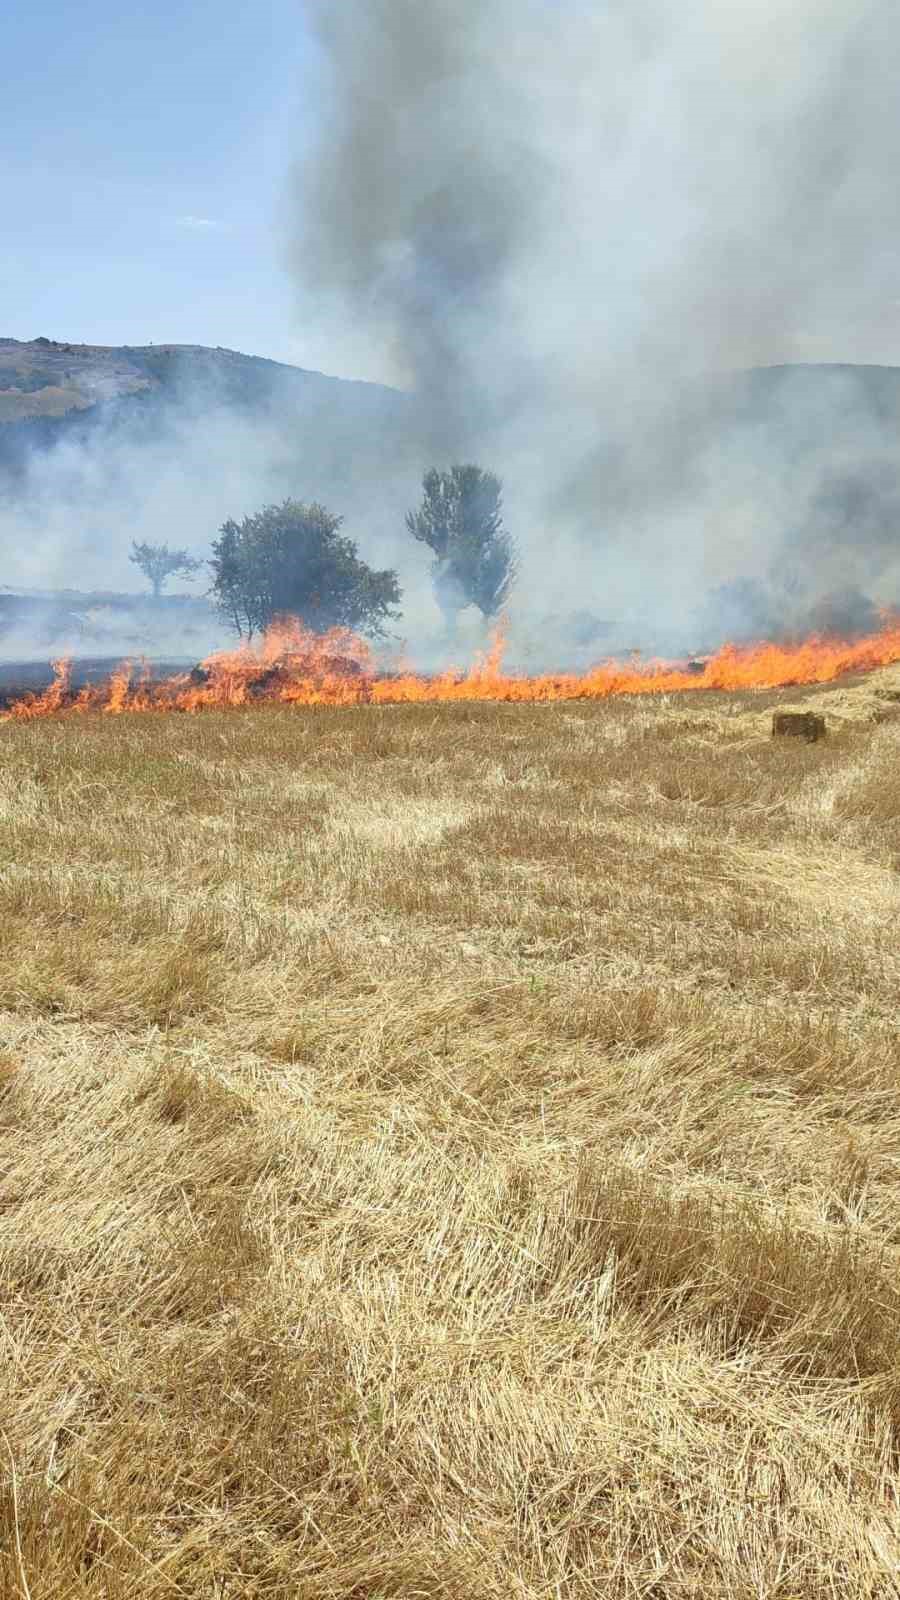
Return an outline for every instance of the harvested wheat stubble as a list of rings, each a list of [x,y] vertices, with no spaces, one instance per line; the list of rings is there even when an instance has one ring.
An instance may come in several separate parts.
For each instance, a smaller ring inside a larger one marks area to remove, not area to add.
[[[829,690],[830,738],[814,743],[770,738],[771,703],[748,697],[598,703],[212,710],[199,719],[101,715],[4,726],[0,753],[0,1594],[44,1600],[229,1600],[542,1599],[764,1600],[896,1597],[900,1550],[900,1043],[897,1035],[900,734],[873,720],[878,682]]]
[[[809,742],[815,742],[826,736],[826,725],[825,718],[812,712],[782,712],[773,712],[772,736],[800,737]]]

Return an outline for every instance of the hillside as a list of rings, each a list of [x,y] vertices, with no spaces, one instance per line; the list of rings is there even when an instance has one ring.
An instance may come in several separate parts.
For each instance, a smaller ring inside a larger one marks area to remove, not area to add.
[[[410,417],[409,397],[385,386],[333,377],[224,348],[193,345],[104,346],[69,343],[41,337],[28,341],[0,337],[0,447],[24,427],[47,444],[62,436],[75,420],[113,411],[140,410],[202,398],[212,404],[253,411],[268,408],[274,401],[314,402],[321,406]],[[688,428],[708,429],[711,423],[758,426],[767,422],[801,428],[812,442],[838,411],[874,428],[900,419],[900,368],[857,364],[796,364],[765,367],[716,375],[674,393],[671,404]]]
[[[402,394],[377,385],[329,377],[267,359],[219,348],[175,344],[113,347],[69,343],[42,338],[26,341],[0,338],[0,468],[17,469],[30,449],[43,450],[70,438],[85,443],[101,428],[121,431],[143,430],[173,413],[222,409],[262,417],[274,410],[313,414],[335,427],[399,420],[408,405]]]
[[[225,349],[175,344],[113,347],[67,343],[41,338],[26,342],[0,338],[0,424],[50,417],[54,418],[137,395],[179,397],[186,388],[201,385],[224,403],[253,405],[266,400],[282,384],[326,394],[367,391],[375,396],[393,393],[374,385],[331,378],[278,362]]]

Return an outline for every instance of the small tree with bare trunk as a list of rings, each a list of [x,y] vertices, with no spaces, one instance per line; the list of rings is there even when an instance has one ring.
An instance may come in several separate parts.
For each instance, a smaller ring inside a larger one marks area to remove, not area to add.
[[[288,499],[280,505],[271,505],[238,523],[231,519],[221,526],[209,565],[213,576],[212,592],[219,609],[241,637],[264,631],[279,615],[293,616],[313,632],[324,633],[336,627],[383,638],[385,622],[399,614],[391,608],[401,599],[395,570],[373,570],[359,558],[355,542],[339,534],[343,519],[317,503],[308,504]]]
[[[169,577],[179,575],[190,579],[204,565],[200,559],[192,557],[186,549],[170,550],[167,544],[153,545],[146,542],[139,543],[134,540],[129,560],[138,567],[151,584],[154,598],[159,600],[164,585]]]

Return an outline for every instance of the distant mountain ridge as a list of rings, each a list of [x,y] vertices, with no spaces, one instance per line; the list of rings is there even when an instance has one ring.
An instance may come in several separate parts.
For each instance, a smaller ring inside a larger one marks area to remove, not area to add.
[[[255,403],[283,383],[326,389],[369,390],[376,394],[397,394],[383,386],[330,377],[286,364],[219,347],[170,344],[139,346],[106,346],[77,344],[40,337],[29,342],[0,337],[0,423],[25,421],[38,417],[59,417],[69,411],[82,411],[104,402],[140,394],[176,393],[189,384],[201,384],[219,395],[224,403]]]
[[[181,410],[219,407],[254,416],[288,408],[339,426],[408,424],[415,409],[415,397],[384,385],[334,377],[221,347],[178,344],[99,346],[39,337],[29,341],[0,337],[0,465],[11,465],[22,449],[48,447],[64,437],[88,437],[98,427],[145,421]],[[877,426],[900,419],[900,367],[840,363],[797,364],[721,372],[691,383],[670,397],[689,428],[708,427],[713,414],[729,425],[781,420],[785,411],[813,427],[848,410]]]
[[[189,392],[202,392],[224,405],[255,407],[276,397],[316,395],[332,401],[339,396],[372,405],[407,406],[412,398],[391,387],[353,379],[344,379],[222,347],[170,343],[139,346],[100,346],[39,337],[27,342],[4,336],[0,341],[0,426],[60,418],[135,397],[180,400]],[[685,397],[693,407],[701,395],[714,404],[736,405],[739,412],[765,404],[773,394],[853,384],[878,414],[900,407],[900,367],[846,363],[797,363],[757,367],[716,374],[690,385]]]
[[[41,337],[30,341],[0,338],[0,472],[17,477],[29,458],[66,441],[85,446],[101,436],[144,442],[167,424],[217,411],[261,422],[292,417],[333,441],[358,439],[361,434],[399,436],[408,422],[410,398],[399,391],[367,382],[337,378],[223,348],[170,344],[139,346],[80,345]]]

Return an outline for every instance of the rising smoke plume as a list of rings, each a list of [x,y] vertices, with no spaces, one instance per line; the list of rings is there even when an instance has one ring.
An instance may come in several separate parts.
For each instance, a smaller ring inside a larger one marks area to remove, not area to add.
[[[345,384],[277,367],[251,403],[239,404],[189,374],[174,394],[162,394],[149,406],[126,399],[67,420],[50,444],[27,443],[15,450],[4,436],[0,469],[0,661],[60,654],[200,656],[231,643],[229,628],[204,597],[212,578],[205,566],[191,583],[173,578],[166,591],[172,600],[158,606],[138,591],[148,588],[128,559],[132,541],[184,545],[205,563],[220,525],[291,495],[323,500],[347,515],[347,532],[360,540],[364,558],[401,544],[404,497],[372,507],[372,484],[380,481],[383,458],[402,454],[407,405],[404,397],[363,384]],[[407,585],[413,607],[427,599],[427,574]]]
[[[417,434],[408,454],[427,466],[470,454],[505,478],[508,519],[525,550],[520,608],[580,606],[644,619],[664,648],[696,631],[698,598],[740,579],[748,581],[769,627],[791,626],[824,600],[847,591],[888,603],[900,597],[898,433],[900,385],[817,365],[739,378],[740,370],[791,363],[887,363],[900,361],[900,198],[896,104],[900,12],[884,0],[683,0],[340,0],[306,0],[319,54],[310,90],[319,96],[320,138],[296,171],[292,258],[304,306],[331,320],[337,347],[380,354],[380,377],[416,391]]]

